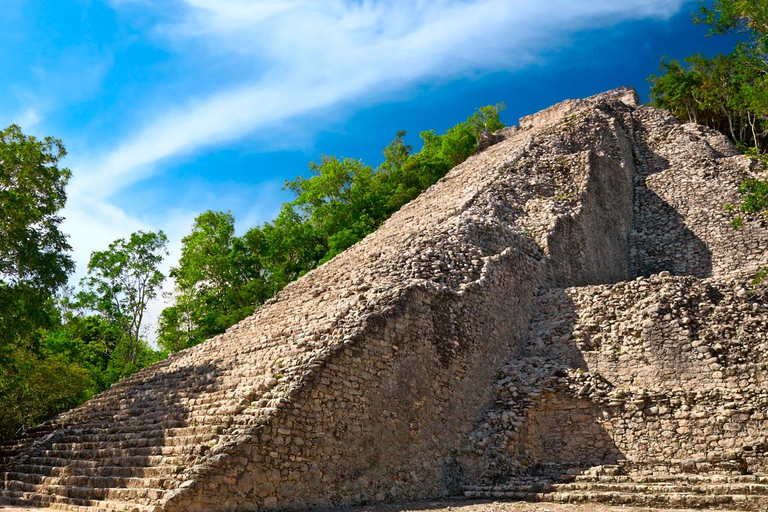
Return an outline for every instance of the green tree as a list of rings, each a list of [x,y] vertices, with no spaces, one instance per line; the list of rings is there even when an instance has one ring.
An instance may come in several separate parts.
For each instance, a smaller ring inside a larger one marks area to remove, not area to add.
[[[715,0],[713,7],[702,6],[694,18],[694,22],[708,24],[710,35],[736,33],[743,35],[747,39],[738,42],[732,53],[708,58],[698,54],[687,58],[683,64],[675,60],[664,60],[661,68],[663,74],[650,76],[652,103],[656,106],[668,109],[684,120],[707,125],[728,135],[735,144],[743,149],[752,147],[757,154],[767,150],[768,120],[768,64],[766,59],[768,16],[768,6],[763,2],[740,0]]]
[[[440,136],[433,130],[421,132],[422,148],[418,153],[411,153],[411,147],[404,144],[403,139],[405,132],[398,132],[396,138],[384,151],[385,160],[381,167],[377,177],[385,182],[381,192],[387,199],[389,215],[414,198],[422,191],[438,181],[452,168],[465,160],[478,149],[478,142],[483,132],[494,132],[504,127],[498,116],[505,107],[502,102],[494,106],[489,105],[480,108],[465,121],[452,127]]]
[[[59,356],[42,357],[23,347],[16,347],[13,359],[0,369],[0,440],[14,438],[20,429],[37,424],[81,403],[92,396],[94,385],[92,377],[86,369]]]
[[[748,38],[749,44],[761,51],[765,50],[766,41],[768,41],[768,6],[763,0],[715,0],[712,7],[702,6],[694,18],[694,22],[709,25],[710,35],[734,33],[745,34]]]
[[[145,313],[148,303],[156,298],[165,278],[159,268],[167,251],[167,239],[163,232],[147,232],[139,231],[130,235],[129,240],[119,239],[110,244],[108,250],[92,252],[87,274],[81,281],[83,291],[78,294],[78,298],[83,306],[96,312],[120,327],[125,337],[124,360],[137,370],[140,366],[139,353],[146,348],[141,339]]]
[[[734,143],[743,148],[752,147],[759,152],[765,149],[765,138],[768,133],[768,82],[762,61],[747,51],[745,46],[739,46],[732,54],[716,56],[710,59],[699,54],[685,59],[685,66],[676,60],[665,60],[662,64],[663,75],[650,77],[652,83],[651,98],[655,106],[667,109],[683,120],[707,125],[729,136]]]
[[[380,175],[379,179],[387,197],[386,204],[388,213],[397,210],[396,203],[405,204],[417,196],[424,187],[419,175],[414,170],[413,166],[408,164],[412,159],[413,147],[405,143],[406,131],[398,131],[395,137],[383,151],[384,160],[380,167]]]
[[[488,106],[482,107],[464,122],[451,128],[442,136],[440,154],[449,163],[451,168],[463,162],[477,150],[480,134],[485,131],[490,132],[496,131],[504,126],[499,119],[499,113],[506,107],[501,103],[495,106]]]
[[[319,163],[310,163],[310,169],[314,175],[308,179],[301,177],[286,184],[298,197],[291,203],[316,230],[318,235],[326,241],[327,250],[319,262],[327,261],[376,229],[386,217],[385,199],[379,192],[374,176],[374,170],[359,160],[324,156]]]
[[[11,437],[21,428],[45,419],[82,400],[92,387],[88,374],[81,368],[57,357],[51,357],[40,347],[44,330],[58,325],[59,317],[55,304],[54,294],[66,281],[74,266],[68,254],[70,248],[60,226],[62,219],[59,213],[66,203],[65,186],[70,177],[70,170],[57,166],[66,153],[61,141],[50,137],[42,139],[24,135],[18,126],[12,125],[0,132],[0,439]]]
[[[59,229],[62,218],[59,213],[66,203],[65,187],[70,175],[69,169],[58,167],[58,161],[67,154],[60,140],[49,137],[41,140],[23,134],[18,126],[12,125],[0,132],[0,360],[7,355],[10,345],[21,342],[39,327],[51,324],[51,299],[58,288],[65,283],[74,266],[68,253],[70,249],[65,236]]]
[[[69,363],[75,364],[87,370],[94,385],[94,392],[98,392],[107,388],[117,380],[108,375],[108,368],[118,346],[125,337],[120,326],[99,315],[83,316],[68,316],[62,325],[45,331],[41,339],[41,352],[44,357],[57,357]]]
[[[106,369],[103,374],[102,379],[107,385],[111,384],[167,357],[167,352],[159,352],[152,349],[145,340],[139,338],[138,342],[134,339],[124,336],[119,341],[112,353]]]
[[[250,243],[246,238],[235,237],[234,217],[231,213],[208,211],[196,217],[191,233],[183,239],[179,265],[171,270],[171,276],[175,279],[174,305],[164,310],[160,318],[159,341],[162,346],[172,352],[200,343],[253,313],[256,306],[268,298],[264,274],[260,259],[259,245]]]
[[[300,214],[292,203],[284,204],[275,220],[260,227],[253,228],[246,233],[244,237],[249,244],[259,247],[265,272],[268,295],[272,296],[288,284],[318,265],[328,250],[327,239],[323,237],[319,229]]]

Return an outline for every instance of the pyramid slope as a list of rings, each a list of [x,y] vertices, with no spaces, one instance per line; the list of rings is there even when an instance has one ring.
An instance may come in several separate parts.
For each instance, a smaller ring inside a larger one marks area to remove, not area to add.
[[[626,202],[622,218],[612,223],[604,237],[617,239],[622,262],[614,267],[587,266],[583,260],[553,268],[548,257],[526,232],[526,226],[551,226],[540,233],[548,235],[568,221],[568,235],[547,241],[551,247],[566,243],[565,237],[583,246],[606,246],[602,239],[588,240],[583,219],[598,222],[614,213],[598,206],[585,215],[580,201],[554,205],[559,187],[592,198],[585,188],[623,176],[622,186],[630,188],[630,169],[621,169],[621,162],[584,154],[573,157],[581,189],[566,177],[541,194],[541,182],[550,178],[550,169],[508,172],[548,156],[546,147],[521,151],[532,135],[522,131],[467,162],[387,222],[378,232],[285,290],[274,305],[297,304],[327,316],[330,307],[349,308],[328,333],[318,336],[325,352],[309,358],[317,369],[309,372],[286,357],[282,362],[285,376],[296,375],[274,389],[291,398],[264,424],[247,431],[249,437],[229,446],[228,458],[250,448],[247,466],[237,478],[239,507],[298,506],[426,497],[457,490],[454,455],[466,433],[488,400],[488,384],[503,360],[515,352],[527,324],[530,298],[542,281],[551,278],[591,282],[607,281],[626,274],[626,243],[631,203]],[[172,496],[167,504],[186,509],[212,507],[221,482],[216,477],[235,474],[229,460],[195,477],[194,489]],[[596,143],[626,155],[630,145],[605,115],[605,132]],[[250,325],[275,322],[270,309],[262,308]],[[309,303],[307,290],[322,290],[322,306]],[[313,323],[293,313],[286,328]],[[538,208],[529,212],[520,206],[536,200]],[[289,450],[295,450],[297,461],[293,464]]]
[[[466,495],[573,502],[590,501],[621,505],[732,508],[763,511],[768,504],[768,416],[768,366],[768,295],[764,288],[752,288],[748,281],[758,267],[765,265],[768,242],[763,218],[749,218],[747,230],[733,231],[723,205],[740,200],[736,192],[742,179],[763,173],[753,162],[739,155],[724,137],[698,125],[680,123],[667,113],[643,106],[633,110],[635,172],[633,202],[634,216],[629,241],[632,280],[594,286],[541,289],[534,306],[525,348],[500,371],[492,407],[479,420],[460,456]]]
[[[677,123],[668,114],[637,105],[635,91],[621,89],[584,100],[566,102],[521,120],[521,127],[503,130],[503,141],[472,157],[386,222],[377,232],[289,286],[250,317],[223,334],[126,379],[84,405],[30,432],[3,460],[0,499],[64,508],[123,509],[180,511],[285,508],[431,497],[460,491],[465,474],[482,474],[482,462],[473,466],[462,452],[470,433],[493,401],[493,383],[505,361],[528,356],[529,323],[542,290],[616,282],[660,270],[703,277],[737,274],[764,257],[765,228],[755,219],[734,235],[716,205],[732,200],[729,186],[753,170],[721,136],[699,127]],[[691,183],[687,174],[693,164],[703,172]]]

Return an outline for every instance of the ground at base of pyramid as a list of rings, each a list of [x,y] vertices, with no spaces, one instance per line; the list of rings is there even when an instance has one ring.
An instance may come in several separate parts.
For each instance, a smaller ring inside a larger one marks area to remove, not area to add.
[[[581,504],[575,505],[565,504],[531,503],[515,501],[460,500],[451,500],[447,501],[433,501],[390,504],[382,504],[334,509],[319,509],[319,512],[329,512],[333,510],[342,510],[346,512],[485,512],[673,512],[693,512],[693,509],[665,509],[641,507],[634,507],[612,506],[596,504]],[[0,505],[0,512],[47,512],[51,509],[6,506]],[[696,512],[714,512],[714,509],[710,510],[696,509]],[[739,512],[735,510],[730,511],[717,508],[717,512]]]

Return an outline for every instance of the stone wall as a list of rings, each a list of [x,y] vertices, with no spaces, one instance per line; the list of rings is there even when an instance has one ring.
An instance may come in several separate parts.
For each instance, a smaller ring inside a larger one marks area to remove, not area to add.
[[[472,436],[473,443],[465,455],[468,480],[491,483],[521,475],[543,473],[554,477],[573,470],[624,460],[636,469],[664,467],[667,471],[706,472],[716,471],[761,472],[768,470],[768,393],[766,389],[768,345],[768,295],[762,290],[749,291],[739,280],[701,281],[692,277],[654,276],[617,284],[553,290],[542,296],[531,327],[527,355],[506,364],[496,391],[495,406]]]
[[[665,270],[677,275],[694,275],[701,278],[736,273],[748,273],[765,264],[768,257],[768,238],[762,218],[750,217],[746,229],[733,231],[724,207],[727,203],[738,204],[740,197],[737,189],[745,177],[758,175],[759,167],[755,162],[740,156],[724,135],[699,125],[679,123],[670,113],[646,107],[640,107],[632,113],[636,128],[635,149],[638,170],[635,179],[635,215],[631,237],[633,274],[646,276]]]

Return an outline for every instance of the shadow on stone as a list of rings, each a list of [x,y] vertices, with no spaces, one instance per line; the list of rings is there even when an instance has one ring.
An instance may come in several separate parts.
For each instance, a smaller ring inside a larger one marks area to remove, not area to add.
[[[537,310],[532,317],[526,349],[522,356],[508,362],[498,376],[494,405],[471,435],[470,449],[462,457],[465,481],[483,485],[503,485],[511,481],[528,483],[531,492],[544,492],[550,484],[567,480],[596,466],[613,465],[625,458],[601,420],[608,413],[587,397],[597,389],[612,385],[600,375],[590,373],[582,352],[592,348],[580,342],[575,333],[577,315],[573,302],[564,289],[553,289],[540,296]]]
[[[674,275],[691,275],[701,278],[712,277],[712,253],[705,243],[686,226],[684,217],[678,213],[676,209],[653,191],[643,186],[637,186],[635,190],[635,202],[636,214],[632,232],[630,236],[630,256],[632,273],[636,276],[648,276],[665,270]]]
[[[634,214],[629,244],[630,250],[630,268],[633,276],[648,276],[663,271],[668,271],[674,275],[691,275],[701,278],[711,277],[713,271],[712,252],[703,241],[690,230],[678,208],[685,208],[684,204],[677,205],[671,204],[648,186],[648,180],[653,181],[654,175],[670,170],[671,165],[670,161],[652,149],[648,141],[648,136],[642,136],[644,129],[639,127],[634,139],[635,149],[636,171],[634,193]],[[727,156],[717,152],[716,156]],[[714,152],[713,148],[706,146]]]

